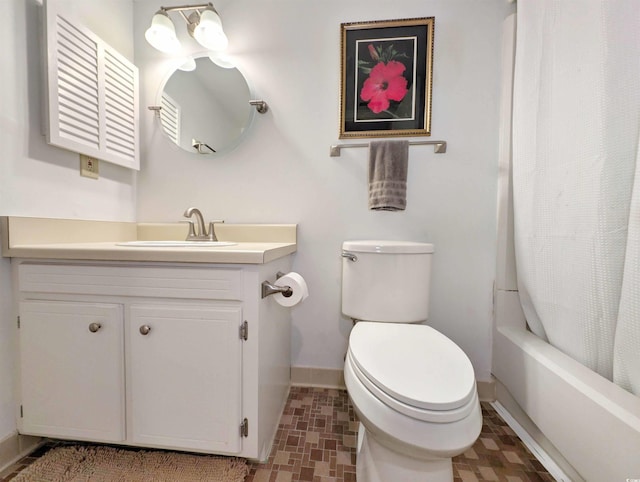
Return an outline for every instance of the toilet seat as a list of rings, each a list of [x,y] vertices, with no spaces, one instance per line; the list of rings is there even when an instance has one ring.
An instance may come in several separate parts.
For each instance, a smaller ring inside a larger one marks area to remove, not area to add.
[[[355,375],[371,394],[389,407],[414,419],[439,423],[458,421],[469,415],[477,403],[477,393],[473,368],[466,354],[448,338],[429,326],[391,323],[358,322],[351,332],[347,357]]]

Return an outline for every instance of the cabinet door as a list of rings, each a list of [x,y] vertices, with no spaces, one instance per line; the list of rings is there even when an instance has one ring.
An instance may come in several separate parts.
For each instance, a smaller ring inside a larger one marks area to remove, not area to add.
[[[20,425],[22,433],[48,436],[105,441],[123,441],[125,437],[124,396],[124,347],[122,307],[114,304],[38,301],[27,301],[20,304],[19,348],[22,416]]]
[[[59,1],[46,1],[45,8],[47,53],[46,57],[47,86],[46,93],[48,116],[47,140],[51,144],[139,171],[139,124],[138,113],[139,95],[138,91],[139,73],[136,66],[88,29],[82,25],[67,12],[69,8]]]
[[[128,386],[131,411],[129,419],[132,439],[134,443],[175,448],[206,450],[232,454],[241,451],[240,425],[241,421],[241,377],[242,343],[239,334],[241,319],[241,306],[219,306],[203,304],[183,305],[150,305],[132,305],[128,322],[129,358]]]

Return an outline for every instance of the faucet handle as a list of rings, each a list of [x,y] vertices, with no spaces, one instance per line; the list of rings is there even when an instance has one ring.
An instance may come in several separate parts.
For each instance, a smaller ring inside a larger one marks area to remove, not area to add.
[[[208,239],[211,241],[218,241],[218,240],[215,233],[214,223],[218,221],[210,221],[209,226],[208,235]]]
[[[196,237],[195,230],[194,222],[190,221],[181,220],[180,222],[184,223],[188,223],[188,236],[187,234],[186,240],[191,240],[195,238]]]

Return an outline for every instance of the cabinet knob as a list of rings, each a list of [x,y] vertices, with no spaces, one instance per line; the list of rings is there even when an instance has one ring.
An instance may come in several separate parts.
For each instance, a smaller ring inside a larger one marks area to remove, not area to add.
[[[101,328],[101,324],[99,323],[94,323],[96,322],[89,324],[89,331],[93,333],[96,333]]]
[[[139,330],[142,335],[147,335],[151,331],[151,327],[147,325],[144,325],[140,326]]]

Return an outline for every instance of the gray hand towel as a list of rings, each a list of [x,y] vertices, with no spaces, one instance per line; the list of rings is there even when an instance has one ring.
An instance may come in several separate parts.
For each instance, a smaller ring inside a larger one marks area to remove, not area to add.
[[[386,140],[382,141],[371,141],[369,148],[369,210],[384,210],[393,211],[404,210],[406,206],[406,189],[408,165],[408,152],[409,142],[405,140]]]

